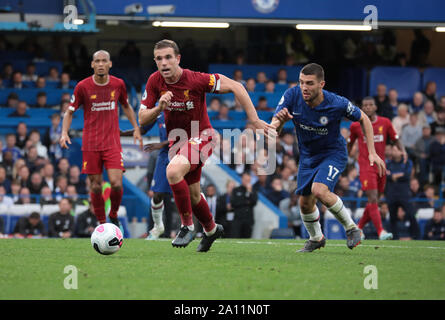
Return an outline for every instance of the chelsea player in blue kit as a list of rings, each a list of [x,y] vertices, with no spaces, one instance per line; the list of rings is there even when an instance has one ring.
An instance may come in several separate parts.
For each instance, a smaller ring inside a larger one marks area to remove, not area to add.
[[[164,113],[160,113],[156,120],[152,123],[139,128],[142,135],[146,133],[156,124],[158,125],[159,129],[160,142],[148,144],[144,146],[144,151],[149,151],[160,150],[159,154],[156,160],[156,164],[153,177],[153,181],[150,189],[154,192],[153,198],[151,200],[151,211],[154,224],[153,228],[150,230],[146,240],[157,240],[165,231],[162,215],[164,210],[164,194],[173,194],[166,176],[166,169],[169,162],[168,153],[168,143],[166,127],[165,126]],[[134,130],[130,130],[121,132],[120,136],[132,136]]]
[[[277,107],[271,123],[279,133],[286,121],[292,120],[295,126],[300,154],[296,193],[301,195],[299,202],[303,222],[310,236],[303,248],[298,252],[310,252],[325,246],[326,240],[321,230],[319,212],[316,204],[317,200],[324,204],[328,209],[342,224],[346,231],[348,248],[352,249],[360,243],[361,239],[360,231],[345,208],[341,199],[332,192],[347,163],[347,153],[346,142],[340,133],[340,123],[344,117],[354,121],[360,121],[367,143],[370,164],[378,166],[379,176],[385,174],[385,163],[377,155],[374,146],[372,124],[367,116],[347,99],[325,90],[324,71],[320,65],[312,63],[305,66],[300,73],[299,85],[286,90]]]

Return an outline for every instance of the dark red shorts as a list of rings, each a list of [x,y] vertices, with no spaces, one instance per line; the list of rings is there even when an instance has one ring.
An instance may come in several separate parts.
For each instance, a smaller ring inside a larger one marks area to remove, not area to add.
[[[82,172],[84,174],[102,174],[104,166],[106,170],[107,169],[120,169],[125,171],[123,160],[123,155],[121,151],[122,150],[110,149],[109,150],[99,151],[83,151],[82,155],[83,159]]]
[[[191,165],[189,173],[185,175],[184,179],[185,179],[188,185],[190,185],[199,182],[201,178],[202,167],[204,166],[205,162],[211,155],[215,146],[213,139],[209,138],[210,139],[205,138],[205,141],[198,138],[190,138],[188,142],[184,144],[180,147],[175,149],[171,149],[174,153],[182,155],[188,159]]]
[[[385,174],[381,177],[380,178],[377,171],[373,169],[368,169],[370,170],[366,170],[360,171],[360,180],[362,185],[362,189],[363,191],[370,190],[378,190],[379,193],[383,193],[385,189],[386,181],[386,174]]]

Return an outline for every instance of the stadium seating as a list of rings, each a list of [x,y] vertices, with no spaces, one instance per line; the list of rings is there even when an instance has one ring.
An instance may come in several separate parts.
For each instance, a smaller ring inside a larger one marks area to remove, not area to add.
[[[270,237],[270,239],[295,239],[295,233],[293,229],[291,228],[276,228],[272,230]]]
[[[376,91],[378,84],[385,84],[388,90],[392,88],[396,89],[398,93],[398,97],[400,101],[409,102],[412,98],[413,94],[421,89],[421,73],[417,68],[411,67],[375,67],[370,71],[369,86],[369,95],[373,96],[376,95]]]
[[[426,85],[429,81],[433,81],[436,82],[437,87],[436,94],[437,92],[437,97],[440,98],[441,96],[445,96],[445,68],[426,68],[423,73],[422,86],[423,89],[425,89]]]
[[[17,52],[15,57],[11,52],[11,55],[4,55],[8,52],[4,52],[0,57],[0,67],[7,63],[11,63],[13,67],[14,71],[19,71],[25,74],[27,65],[32,61],[23,57],[23,53],[19,53]],[[49,69],[53,67],[56,67],[60,74],[63,70],[63,66],[62,62],[56,61],[36,61],[38,62],[33,62],[36,67],[36,74],[44,76],[48,75]]]
[[[47,93],[47,104],[51,106],[60,104],[62,94],[66,92],[72,94],[74,89],[59,89],[47,88],[43,89],[31,88],[17,89],[11,88],[7,88],[0,90],[0,105],[6,105],[7,99],[10,93],[14,91],[18,95],[20,100],[25,100],[30,107],[36,104],[37,93],[42,91]]]
[[[277,74],[279,70],[283,68],[287,71],[288,81],[298,81],[300,72],[303,66],[295,66],[273,65],[248,65],[226,64],[209,64],[209,73],[220,73],[232,79],[234,71],[240,69],[243,73],[243,77],[246,81],[248,78],[252,78],[256,79],[257,73],[261,71],[265,72],[268,79],[276,81]]]

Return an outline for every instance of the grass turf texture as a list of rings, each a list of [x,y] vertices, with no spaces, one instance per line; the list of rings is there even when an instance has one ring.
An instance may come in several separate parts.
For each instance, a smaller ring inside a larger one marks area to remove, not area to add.
[[[392,241],[367,241],[352,250],[347,248],[344,240],[338,241],[328,240],[326,247],[311,253],[296,253],[304,241],[280,240],[242,240],[228,239],[218,240],[208,253],[196,253],[199,238],[184,249],[172,248],[170,241],[147,241],[140,239],[124,239],[124,244],[120,251],[110,256],[99,255],[91,246],[89,239],[1,239],[0,244],[0,299],[155,299],[159,300],[198,299],[257,299],[261,300],[292,299],[445,299],[445,242],[415,241],[408,242]],[[368,290],[364,288],[365,277],[364,268],[368,265],[376,265],[378,272],[378,290]],[[69,274],[63,273],[66,265],[75,265],[78,270],[78,289],[64,289],[64,280]]]

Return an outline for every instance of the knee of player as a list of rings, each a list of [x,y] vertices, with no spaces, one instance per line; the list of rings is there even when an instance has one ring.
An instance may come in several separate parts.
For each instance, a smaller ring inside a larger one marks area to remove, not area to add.
[[[327,195],[328,192],[329,194],[329,190],[326,188],[317,184],[314,184],[312,187],[311,191],[312,193],[317,199],[322,201]]]
[[[122,181],[118,180],[120,179],[116,179],[114,180],[110,180],[110,184],[112,189],[117,190],[123,189],[122,188]]]
[[[166,172],[167,180],[168,180],[170,184],[175,183],[177,183],[183,179],[183,176],[181,170],[176,166],[168,166]]]
[[[159,204],[162,200],[163,202],[163,195],[164,194],[155,192],[153,196],[153,201],[155,204]]]

